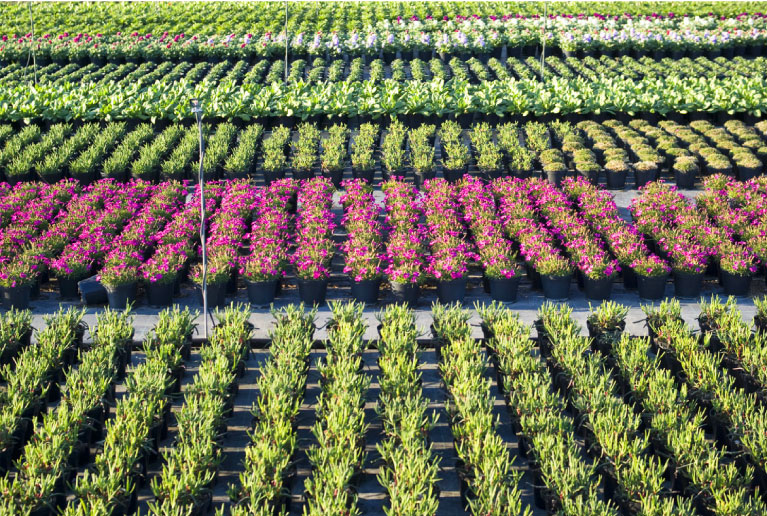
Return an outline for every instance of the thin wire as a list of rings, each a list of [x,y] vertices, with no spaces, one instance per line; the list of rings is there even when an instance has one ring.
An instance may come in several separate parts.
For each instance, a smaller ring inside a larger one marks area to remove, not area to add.
[[[287,84],[288,78],[288,48],[289,44],[288,33],[288,0],[285,0],[285,23],[284,27],[285,39],[285,81]]]
[[[545,56],[547,24],[548,18],[547,13],[548,1],[544,1],[544,15],[543,36],[542,49],[540,63],[540,69],[541,79],[545,84],[544,67],[544,58]]]
[[[204,182],[204,172],[203,165],[205,150],[201,119],[202,119],[202,113],[197,111],[196,115],[199,135],[199,153],[200,157],[199,168],[199,179],[201,198],[201,220],[200,231],[202,258],[202,271],[203,275],[202,280],[202,290],[205,338],[208,339],[208,318],[210,314],[208,310],[207,295],[207,264],[206,237],[205,218],[206,212]]]
[[[34,84],[37,85],[36,58],[34,48],[34,38],[35,40],[34,31],[34,20],[32,8],[32,3],[28,2],[29,13],[30,17],[31,32],[33,43],[30,47],[30,52],[32,60],[33,68],[34,80]],[[27,68],[29,65],[29,57],[28,55]]]

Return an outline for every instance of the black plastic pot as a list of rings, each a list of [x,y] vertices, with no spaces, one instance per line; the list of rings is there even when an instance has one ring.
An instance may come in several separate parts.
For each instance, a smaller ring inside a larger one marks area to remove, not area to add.
[[[625,170],[620,172],[608,171],[606,173],[607,187],[610,189],[623,189],[625,186],[627,173]]]
[[[278,171],[270,171],[264,170],[264,175],[265,183],[268,187],[272,182],[284,178],[285,174],[284,170]]]
[[[170,306],[172,303],[174,292],[174,282],[167,282],[163,283],[157,282],[151,282],[146,285],[147,298],[147,302],[149,305],[163,307]]]
[[[624,288],[628,290],[632,290],[638,288],[638,283],[637,276],[633,269],[626,265],[622,265],[622,270],[621,270],[623,281]]]
[[[490,295],[493,300],[504,302],[515,302],[517,299],[520,280],[520,276],[517,275],[511,278],[488,278],[488,282],[490,291]]]
[[[685,189],[689,189],[693,188],[695,183],[696,172],[682,173],[676,170],[675,169],[674,173],[676,185],[678,188]]]
[[[2,304],[5,308],[9,309],[13,308],[18,309],[25,309],[29,307],[31,294],[31,285],[19,285],[21,286],[9,287],[2,287]]]
[[[207,299],[209,308],[220,308],[226,306],[226,301],[227,283],[226,282],[219,284],[207,284]],[[199,285],[198,291],[200,298],[201,303],[202,301],[202,287]]]
[[[95,275],[78,282],[78,289],[80,293],[81,302],[86,305],[93,305],[106,303],[108,299],[106,290],[102,284],[97,280]]]
[[[465,172],[465,169],[452,170],[444,169],[443,172],[444,177],[447,181],[452,183],[460,180],[463,176]]]
[[[61,299],[72,299],[78,297],[78,280],[73,278],[58,278],[59,294]]]
[[[665,275],[652,277],[637,275],[637,284],[640,299],[653,300],[658,300],[663,299],[668,278],[668,274],[663,274]]]
[[[560,186],[566,174],[566,171],[545,171],[544,173],[547,180],[551,183],[558,187]]]
[[[336,189],[340,188],[343,177],[343,169],[339,170],[335,170],[330,172],[326,171],[321,172],[324,177],[330,180]]]
[[[325,303],[328,281],[327,279],[313,280],[306,280],[298,279],[299,295],[302,302],[308,305],[320,304],[320,305]]]
[[[109,307],[113,309],[125,309],[128,303],[135,303],[137,296],[137,282],[130,282],[132,283],[114,286],[105,286]]]
[[[381,281],[380,277],[375,279],[356,281],[352,281],[351,288],[351,295],[356,301],[368,304],[373,304],[377,303],[379,295]]]
[[[582,172],[578,173],[590,183],[594,185],[598,185],[600,172],[599,170],[592,170],[594,171]]]
[[[541,275],[541,282],[545,297],[549,299],[561,300],[570,298],[569,297],[570,284],[572,279],[572,273],[562,276]]]
[[[425,173],[423,172],[414,172],[414,183],[416,187],[420,189],[423,185],[426,180],[430,180],[436,178],[436,172],[434,171]]]
[[[673,272],[675,296],[683,298],[695,298],[699,297],[703,286],[704,273],[695,273]]]
[[[366,170],[362,170],[352,169],[352,174],[354,178],[358,179],[362,179],[369,183],[373,182],[375,170],[374,169]]]
[[[404,303],[411,307],[416,307],[420,293],[419,285],[414,283],[399,283],[395,282],[391,284],[392,293],[396,303]]]
[[[730,296],[744,297],[749,295],[752,278],[752,275],[737,275],[721,270],[721,281],[726,295]]]
[[[274,280],[256,281],[245,280],[249,302],[250,304],[257,305],[268,305],[273,302],[276,295],[279,279],[272,279]]]
[[[658,170],[639,170],[635,169],[635,178],[636,188],[640,188],[648,183],[656,180],[658,175]]]
[[[746,181],[751,179],[760,175],[761,171],[759,167],[746,167],[738,165],[737,170],[738,179],[741,181]]]
[[[462,303],[465,297],[467,280],[464,278],[459,278],[457,279],[437,281],[437,289],[438,299],[440,303],[447,303],[460,302]]]
[[[614,277],[609,277],[595,280],[585,276],[583,277],[584,284],[584,292],[587,299],[596,300],[605,300],[610,298]]]

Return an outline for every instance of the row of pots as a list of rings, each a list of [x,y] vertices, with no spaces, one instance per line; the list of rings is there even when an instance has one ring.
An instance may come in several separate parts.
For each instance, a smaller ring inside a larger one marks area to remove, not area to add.
[[[636,275],[632,270],[627,269],[622,272],[624,286],[630,290],[637,289],[640,299],[659,300],[664,298],[669,275],[650,277]],[[545,298],[555,300],[565,300],[570,298],[570,288],[574,274],[559,276],[541,275],[529,267],[527,273],[534,289],[542,290]],[[506,279],[483,278],[484,291],[495,301],[516,302],[521,276]],[[280,294],[282,286],[280,280],[258,282],[245,281],[249,303],[255,306],[267,306]],[[705,273],[673,273],[674,297],[685,298],[695,298],[700,297]],[[615,276],[596,280],[577,274],[577,284],[588,300],[604,300],[610,298]],[[299,299],[309,305],[325,303],[329,279],[311,280],[297,279]],[[131,283],[115,287],[107,287],[105,298],[96,302],[107,302],[112,309],[123,309],[128,302],[135,303],[138,297],[138,283]],[[467,278],[436,281],[437,296],[440,303],[463,302],[466,294]],[[350,296],[357,301],[373,305],[379,301],[382,279],[351,282]],[[163,284],[150,284],[146,286],[147,304],[154,306],[171,306],[174,296],[179,292],[177,283]],[[719,280],[725,294],[742,297],[749,294],[752,276],[741,276],[720,271]],[[22,309],[29,307],[32,291],[31,286],[0,289],[0,298],[4,307]],[[413,283],[391,283],[393,301],[413,306],[417,305],[420,294],[420,285]],[[207,285],[207,304],[212,307],[222,307],[226,305],[226,296],[236,292],[236,284]],[[94,280],[89,279],[79,283],[84,299]],[[75,297],[66,285],[62,285],[62,298]]]

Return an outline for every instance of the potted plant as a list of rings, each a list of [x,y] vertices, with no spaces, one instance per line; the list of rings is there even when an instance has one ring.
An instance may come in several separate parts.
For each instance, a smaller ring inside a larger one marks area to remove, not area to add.
[[[325,177],[304,182],[297,200],[300,207],[297,217],[296,232],[296,250],[289,260],[295,268],[299,289],[299,294],[303,302],[308,304],[323,303],[325,299],[330,272],[330,266],[335,250],[335,245],[332,239],[332,233],[335,227],[334,216],[331,210],[333,186]]]
[[[575,162],[576,172],[586,179],[592,184],[597,185],[599,181],[599,176],[602,169],[597,163],[591,161]]]
[[[345,261],[344,272],[350,275],[352,279],[351,293],[353,298],[359,302],[372,303],[377,302],[383,272],[382,237],[379,223],[380,209],[374,199],[371,188],[359,180],[354,180],[343,183],[346,192],[341,201],[345,208],[343,222],[349,236],[341,248],[345,254]]]
[[[676,158],[672,167],[675,175],[675,181],[678,188],[685,188],[689,189],[694,187],[695,182],[699,169],[696,158],[689,156],[681,156]]]
[[[671,269],[666,262],[654,255],[644,255],[633,261],[630,266],[637,278],[637,285],[640,298],[650,300],[658,300],[663,298],[666,285]]]
[[[648,183],[657,180],[659,171],[657,163],[654,161],[641,161],[634,164],[635,180],[637,189],[643,187]]]
[[[39,265],[38,260],[29,254],[25,254],[3,265],[0,274],[0,287],[2,290],[2,298],[3,306],[8,309],[25,309],[29,307],[31,290],[38,277],[38,273]]]
[[[114,256],[108,260],[98,277],[98,279],[105,288],[110,308],[115,309],[124,309],[130,303],[135,303],[137,296],[137,287],[139,278],[138,261],[122,256]]]
[[[327,138],[322,142],[321,165],[321,169],[323,176],[331,180],[336,189],[340,187],[343,174],[347,149],[346,143],[348,131],[345,125],[334,125],[329,129]]]
[[[177,242],[162,248],[150,258],[141,266],[140,270],[143,277],[147,295],[147,303],[153,306],[168,306],[172,303],[172,299],[179,280],[179,276],[189,260],[189,251],[185,242]]]
[[[625,329],[625,320],[628,313],[628,308],[611,301],[604,301],[595,309],[589,304],[590,313],[586,321],[589,336],[595,340],[596,349],[604,353],[610,353],[612,346],[620,340],[621,336]]]
[[[410,163],[413,170],[416,186],[422,186],[425,180],[433,179],[436,173],[434,166],[434,146],[432,141],[435,131],[435,125],[423,125],[410,132],[409,138],[410,146]]]
[[[675,296],[683,298],[697,298],[700,294],[707,263],[708,255],[700,246],[694,245],[688,245],[674,248],[671,255],[672,272],[674,280]]]
[[[763,166],[762,162],[752,154],[741,156],[736,162],[738,175],[738,179],[742,181],[746,181],[762,174]]]
[[[626,178],[629,170],[629,166],[625,161],[619,160],[611,160],[606,163],[605,168],[608,188],[613,189],[623,189],[625,186]]]
[[[581,255],[577,265],[578,269],[583,276],[583,286],[586,299],[604,300],[609,298],[611,294],[614,279],[620,271],[620,267],[616,261],[608,257],[607,253],[603,250],[594,248]]]
[[[544,175],[550,183],[556,186],[560,186],[563,179],[564,179],[567,169],[564,163],[560,161],[553,161],[543,165],[543,171]]]
[[[379,129],[377,125],[369,123],[365,123],[360,126],[358,134],[353,139],[351,154],[352,173],[355,178],[364,180],[370,183],[373,181],[375,169],[374,151]]]
[[[213,252],[208,255],[206,279],[206,288],[208,304],[212,307],[223,307],[226,303],[227,284],[230,280],[235,257],[231,254],[226,252]],[[194,283],[198,286],[200,295],[202,297],[203,277],[203,272],[202,263],[198,263],[192,267],[191,277]]]
[[[569,290],[573,272],[573,268],[569,261],[560,255],[542,256],[535,264],[535,269],[540,275],[544,296],[549,299],[560,300],[569,298]]]
[[[722,284],[726,295],[741,296],[746,296],[749,294],[751,282],[753,275],[756,271],[755,258],[750,249],[748,249],[744,243],[728,243],[721,244],[719,251],[719,262]]]

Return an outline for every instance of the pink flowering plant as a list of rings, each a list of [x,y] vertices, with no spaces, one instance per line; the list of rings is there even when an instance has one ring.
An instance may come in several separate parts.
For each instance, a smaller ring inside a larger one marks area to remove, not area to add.
[[[638,275],[646,277],[660,277],[668,275],[671,271],[671,268],[664,260],[653,254],[641,255],[629,264],[632,270]]]
[[[38,259],[30,254],[23,254],[9,263],[3,265],[0,269],[0,287],[7,288],[12,288],[33,285],[37,279],[40,268],[40,263]]]
[[[757,269],[756,264],[756,258],[753,252],[742,242],[726,242],[721,245],[719,249],[719,263],[721,270],[730,274],[740,276],[749,276],[755,273]]]
[[[208,263],[206,279],[207,283],[213,285],[222,285],[230,280],[234,271],[239,267],[239,259],[238,254],[241,243],[244,239],[247,229],[245,221],[249,216],[257,195],[255,187],[247,181],[238,180],[226,183],[225,192],[220,206],[210,219],[210,236],[207,241],[208,251]],[[192,278],[195,283],[202,284],[203,278],[203,270],[202,263],[198,262],[192,269]],[[201,247],[198,251],[198,256],[201,256]]]
[[[399,180],[394,179],[381,184],[385,197],[385,224],[388,230],[388,238],[386,248],[386,265],[385,272],[386,276],[391,283],[407,284],[419,284],[424,280],[425,253],[424,236],[425,230],[423,225],[419,222],[422,214],[422,203],[417,191],[412,185]]]
[[[478,252],[479,258],[484,268],[486,277],[495,279],[506,278],[512,278],[519,275],[519,267],[517,261],[517,254],[513,251],[511,242],[503,236],[499,217],[496,211],[495,200],[490,190],[477,178],[466,175],[460,184],[458,198],[463,211],[465,220],[470,230]]]
[[[529,195],[547,226],[563,245],[572,261],[584,277],[596,280],[613,277],[621,270],[617,260],[612,257],[601,240],[589,227],[567,198],[565,194],[558,190],[549,182],[537,179],[529,180]]]
[[[297,277],[303,280],[325,280],[329,278],[331,270],[330,266],[335,250],[332,234],[336,226],[335,217],[331,209],[333,189],[332,183],[324,177],[319,177],[302,182],[298,195],[298,211],[296,219],[296,249],[289,262],[295,267]]]
[[[424,211],[426,222],[428,242],[432,252],[427,258],[427,273],[438,280],[451,280],[465,277],[468,272],[469,261],[476,257],[470,242],[467,238],[463,217],[457,199],[458,186],[449,183],[443,179],[435,179],[424,182]]]
[[[348,236],[342,247],[345,257],[344,273],[349,274],[352,280],[356,282],[381,278],[383,274],[385,260],[383,252],[382,231],[379,219],[382,211],[373,196],[372,189],[364,180],[355,179],[343,182],[345,193],[341,198],[341,202],[344,207],[344,214],[342,222],[347,232]]]
[[[185,242],[176,242],[160,248],[156,253],[142,264],[140,268],[141,275],[145,282],[152,284],[169,284],[174,283],[192,255],[192,248]]]
[[[540,274],[548,276],[562,277],[573,273],[574,268],[571,261],[567,259],[557,247],[553,233],[544,225],[540,223],[534,207],[529,197],[529,187],[527,182],[517,179],[511,178],[497,180],[492,183],[491,189],[499,207],[500,223],[508,236],[519,244],[520,253],[527,264]]]
[[[261,190],[254,203],[253,210],[256,214],[252,223],[250,233],[246,235],[250,242],[250,251],[248,255],[242,258],[240,272],[248,280],[254,282],[272,281],[283,277],[288,260],[288,236],[290,217],[286,210],[295,190],[286,186],[285,181],[295,184],[291,179],[285,179],[274,182],[265,189]]]

